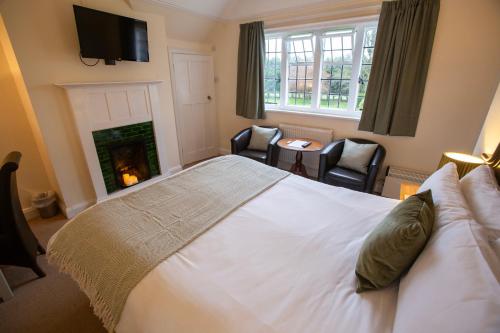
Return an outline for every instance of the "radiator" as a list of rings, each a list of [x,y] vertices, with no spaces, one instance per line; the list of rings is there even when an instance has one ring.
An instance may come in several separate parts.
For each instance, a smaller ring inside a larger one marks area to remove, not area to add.
[[[289,124],[280,124],[279,127],[282,130],[284,138],[297,138],[312,139],[320,142],[325,145],[329,144],[332,140],[333,136],[333,131],[330,129],[312,128]],[[303,154],[303,163],[307,170],[309,176],[316,178],[318,173],[319,163],[319,157],[320,151],[316,152],[308,152]],[[295,162],[296,152],[283,149],[280,149],[280,155],[279,164],[281,168],[288,169]]]
[[[383,189],[382,196],[392,198],[399,199],[400,195],[400,188],[402,183],[409,183],[422,184],[430,175],[430,173],[403,168],[402,167],[390,166],[385,180]]]

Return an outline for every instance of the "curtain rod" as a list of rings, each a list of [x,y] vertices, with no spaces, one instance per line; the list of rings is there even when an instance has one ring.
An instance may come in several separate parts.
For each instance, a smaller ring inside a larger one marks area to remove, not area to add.
[[[255,17],[242,18],[238,20],[240,24],[245,23],[249,23],[255,21],[263,21],[266,28],[270,29],[278,27],[298,25],[306,23],[316,20],[316,22],[325,21],[330,21],[347,18],[353,18],[357,16],[366,16],[379,14],[381,9],[381,1],[377,1],[377,3],[367,4],[353,7],[343,8],[324,8],[324,11],[319,8],[315,8],[316,13],[313,13],[301,15],[301,11],[294,10],[292,11],[283,11]],[[359,15],[360,11],[363,14]]]
[[[347,18],[333,19],[335,18],[322,21],[315,22],[290,25],[286,25],[273,27],[269,27],[265,25],[265,31],[270,33],[275,32],[280,32],[286,30],[301,30],[311,28],[329,28],[332,24],[339,25],[346,24],[351,24],[369,21],[373,20],[374,21],[378,20],[379,15],[365,15],[363,16],[359,16]]]
[[[381,9],[381,5],[380,4],[376,5],[366,6],[361,7],[348,9],[338,10],[331,10],[324,12],[315,14],[307,15],[303,15],[294,17],[279,19],[264,19],[265,26],[269,28],[273,28],[283,26],[297,25],[303,22],[307,22],[312,20],[323,21],[331,21],[336,20],[335,17],[341,17],[337,20],[340,20],[346,18],[353,18],[357,17],[356,13],[363,12],[369,12],[369,14],[364,14],[357,16],[369,16],[375,14],[379,14]]]

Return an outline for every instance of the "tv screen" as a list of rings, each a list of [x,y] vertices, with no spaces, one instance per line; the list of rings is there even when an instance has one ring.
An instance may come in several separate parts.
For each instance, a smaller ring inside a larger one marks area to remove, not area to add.
[[[80,47],[81,57],[88,58],[105,59],[107,63],[111,63],[115,60],[124,60],[145,62],[149,61],[147,29],[147,22],[127,17],[117,15],[79,6],[73,5]]]

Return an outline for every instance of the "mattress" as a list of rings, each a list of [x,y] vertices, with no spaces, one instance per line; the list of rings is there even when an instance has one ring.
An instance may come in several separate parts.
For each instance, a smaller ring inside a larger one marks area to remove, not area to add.
[[[359,250],[366,236],[399,201],[326,185],[291,175],[239,208],[193,242],[164,261],[148,274],[130,293],[116,329],[117,333],[140,332],[288,332],[392,332],[396,307],[397,286],[361,294],[355,294],[355,266]]]

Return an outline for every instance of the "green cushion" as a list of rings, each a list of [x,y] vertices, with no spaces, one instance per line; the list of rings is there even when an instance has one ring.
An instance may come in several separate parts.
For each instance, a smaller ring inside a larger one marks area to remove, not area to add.
[[[278,129],[276,128],[266,128],[253,125],[252,128],[252,133],[248,149],[264,151],[267,151],[268,145],[271,140],[275,135]]]
[[[434,222],[434,207],[431,190],[411,196],[397,205],[369,235],[366,239],[361,249],[356,266],[357,286],[357,293],[377,289],[381,289],[390,285],[409,269],[424,247],[430,237]]]

